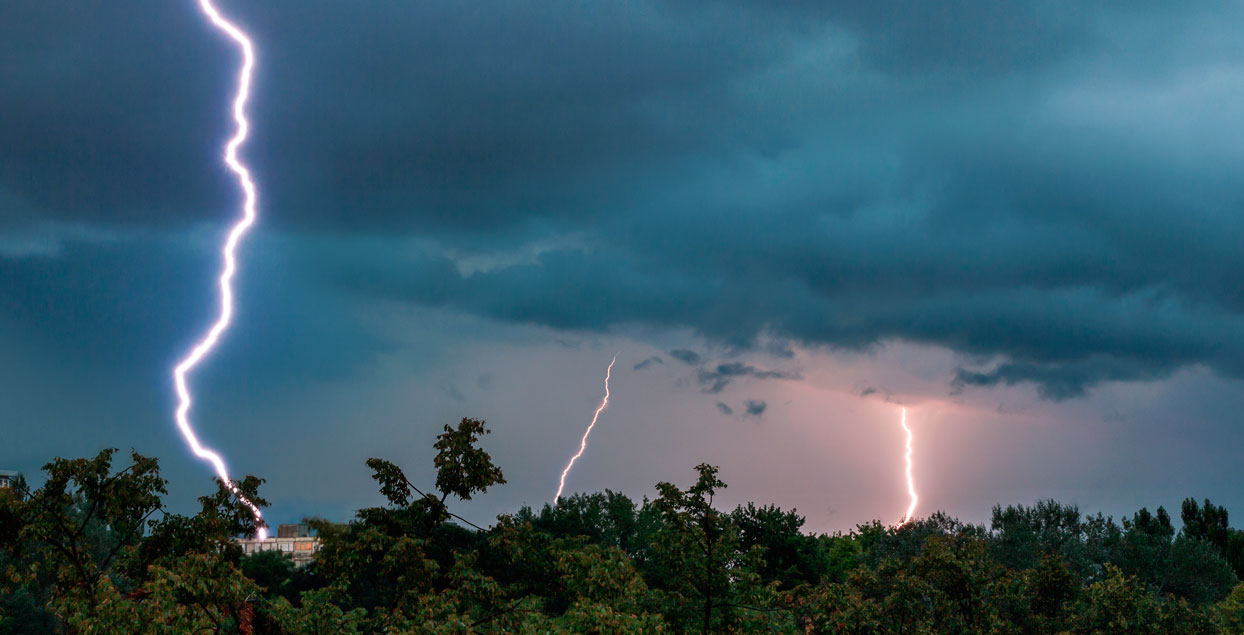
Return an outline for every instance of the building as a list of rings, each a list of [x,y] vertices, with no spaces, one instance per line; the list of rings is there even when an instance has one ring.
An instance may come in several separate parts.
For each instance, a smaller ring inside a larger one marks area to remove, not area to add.
[[[311,537],[310,530],[308,526],[304,524],[278,524],[277,538],[296,538]]]
[[[277,535],[263,540],[257,538],[249,539],[235,539],[235,543],[239,545],[247,556],[266,551],[278,551],[286,554],[292,559],[296,566],[304,566],[312,561],[320,546],[318,538],[311,536],[309,526],[300,524],[279,524],[277,530]]]
[[[21,476],[19,472],[8,470],[0,470],[0,489],[7,489],[13,487],[17,479]]]

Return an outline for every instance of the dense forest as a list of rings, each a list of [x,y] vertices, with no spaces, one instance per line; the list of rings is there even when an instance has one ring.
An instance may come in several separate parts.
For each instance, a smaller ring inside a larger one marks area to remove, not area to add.
[[[250,512],[222,482],[193,517],[164,512],[165,485],[156,460],[133,453],[124,466],[114,466],[114,449],[89,459],[51,461],[42,487],[0,491],[0,633],[1132,633],[1244,633],[1244,532],[1229,528],[1227,510],[1208,501],[1184,500],[1179,531],[1167,511],[1142,509],[1119,522],[1052,501],[994,509],[988,526],[968,524],[939,513],[895,527],[872,522],[845,534],[808,535],[797,512],[749,504],[727,512],[714,507],[714,497],[726,486],[713,466],[700,464],[694,484],[658,483],[656,499],[637,501],[615,492],[572,496],[537,511],[526,507],[481,528],[455,515],[454,504],[506,483],[502,471],[480,447],[484,422],[465,418],[435,439],[435,483],[412,483],[398,466],[378,458],[367,461],[387,505],[361,510],[345,525],[310,519],[322,545],[315,562],[299,569],[280,551],[245,556],[231,538],[256,531]],[[234,483],[241,496],[262,505],[260,479],[249,477]]]

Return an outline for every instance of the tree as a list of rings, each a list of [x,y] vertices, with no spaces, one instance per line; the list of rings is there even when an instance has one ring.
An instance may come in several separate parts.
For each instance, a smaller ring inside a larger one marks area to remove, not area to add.
[[[763,561],[758,573],[763,584],[777,583],[780,588],[790,588],[796,585],[814,583],[818,578],[816,544],[815,539],[800,532],[805,520],[793,510],[786,512],[774,506],[757,507],[752,503],[734,509],[730,516],[730,522],[737,528],[741,550],[746,551],[759,547]]]
[[[8,565],[0,589],[9,597],[38,599],[56,619],[56,632],[154,632],[161,629],[214,633],[231,632],[249,613],[245,602],[257,588],[235,566],[241,552],[228,540],[233,532],[254,530],[254,520],[238,493],[258,505],[267,505],[257,492],[260,481],[250,476],[228,488],[219,481],[217,494],[200,498],[204,511],[190,518],[165,513],[162,502],[165,486],[156,460],[131,452],[131,465],[114,472],[111,465],[117,450],[107,448],[91,459],[56,459],[43,467],[48,480],[33,492],[20,482],[17,496],[0,496],[0,558]],[[46,620],[28,621],[25,625],[46,626]]]
[[[1244,579],[1244,531],[1236,529],[1229,529],[1227,537],[1227,545],[1225,550],[1224,557],[1232,568],[1238,578]]]
[[[696,466],[697,482],[685,491],[666,481],[657,485],[659,496],[651,505],[659,514],[663,525],[653,538],[652,548],[659,594],[664,600],[663,614],[677,631],[695,630],[705,633],[730,631],[746,620],[759,619],[754,614],[775,611],[776,589],[762,585],[756,572],[763,562],[759,545],[744,552],[739,540],[739,531],[730,518],[713,507],[714,496],[727,485],[717,477],[718,468],[705,464]],[[741,617],[740,611],[753,615]]]
[[[301,596],[303,592],[320,587],[323,583],[316,574],[314,563],[303,567],[297,567],[288,553],[279,551],[261,551],[240,560],[240,569],[247,578],[255,582],[263,591],[263,596],[269,599],[284,598],[297,607],[301,602]]]
[[[595,544],[618,547],[626,551],[637,550],[639,524],[637,505],[621,493],[607,490],[603,493],[577,494],[561,498],[554,504],[545,504],[537,515],[528,507],[522,507],[515,516],[519,520],[529,522],[537,529],[559,537],[583,537]]]
[[[653,546],[665,574],[665,586],[672,605],[664,612],[673,618],[675,628],[697,623],[704,634],[726,625],[730,616],[722,614],[722,609],[729,607],[730,577],[726,565],[732,555],[731,551],[737,538],[724,516],[712,506],[716,491],[727,486],[717,476],[718,468],[705,464],[696,466],[697,482],[685,491],[668,482],[662,482],[657,485],[659,496],[652,504],[660,513],[666,528]]]
[[[434,491],[424,492],[395,464],[374,457],[367,462],[389,506],[361,509],[354,520],[344,526],[318,521],[314,523],[322,543],[316,561],[317,572],[324,577],[332,599],[349,611],[364,609],[367,617],[358,619],[366,629],[391,630],[431,628],[433,624],[467,624],[498,623],[512,619],[512,609],[506,610],[507,596],[496,580],[475,570],[481,540],[477,534],[451,521],[469,525],[478,532],[483,530],[449,510],[449,497],[465,500],[505,481],[502,472],[476,443],[488,432],[483,421],[463,418],[456,428],[446,425],[434,444],[437,473]]]
[[[1115,560],[1123,575],[1136,576],[1139,581],[1156,589],[1161,589],[1169,573],[1171,542],[1175,532],[1169,516],[1163,507],[1159,507],[1155,516],[1144,508],[1135,513],[1131,519],[1123,519],[1124,532],[1119,543]]]
[[[991,519],[991,552],[1006,566],[1023,570],[1035,568],[1049,555],[1058,555],[1081,579],[1089,580],[1099,573],[1102,564],[1110,559],[1110,545],[1096,544],[1088,537],[1095,532],[1100,533],[1103,524],[1113,526],[1113,523],[1100,518],[1083,518],[1078,508],[1073,505],[1064,505],[1052,500],[1044,500],[1031,507],[1022,506],[994,507]]]
[[[1162,592],[1172,594],[1197,606],[1220,601],[1226,598],[1238,581],[1230,566],[1210,542],[1192,539],[1182,534],[1174,540],[1170,548],[1168,567],[1160,588]]]
[[[1000,603],[996,600],[1005,595],[999,591],[1004,588],[1008,573],[1004,567],[987,556],[986,542],[966,531],[954,535],[930,537],[919,555],[912,560],[907,568],[908,573],[926,582],[936,591],[931,594],[933,608],[933,627],[939,633],[968,633],[995,632],[1001,628]]]
[[[570,633],[615,633],[619,635],[634,633],[658,633],[667,630],[663,617],[648,612],[649,589],[624,553],[619,548],[590,545],[583,548],[563,551],[557,555],[557,568],[563,586],[573,599],[567,611],[556,623]]]
[[[1188,498],[1183,501],[1181,508],[1181,516],[1184,526],[1181,534],[1193,539],[1207,541],[1223,553],[1226,551],[1228,535],[1228,513],[1226,509],[1220,506],[1216,506],[1206,499],[1203,506],[1199,506],[1194,499]]]
[[[1244,583],[1238,583],[1233,589],[1228,597],[1214,607],[1216,621],[1225,633],[1244,633]]]
[[[1025,587],[1029,598],[1028,605],[1036,622],[1034,630],[1041,632],[1063,632],[1067,627],[1070,615],[1070,609],[1081,593],[1080,579],[1072,572],[1064,559],[1057,555],[1046,555],[1037,567],[1025,572]]]
[[[1108,565],[1106,578],[1089,586],[1085,592],[1075,611],[1074,633],[1098,633],[1110,635],[1150,634],[1159,635],[1164,634],[1160,601],[1147,587],[1133,576],[1128,576],[1112,565]]]
[[[193,516],[168,514],[162,504],[164,484],[155,461],[132,453],[130,466],[113,470],[113,449],[92,458],[48,463],[46,485],[0,493],[0,633],[245,633],[349,635],[372,634],[770,633],[1207,633],[1244,631],[1244,591],[1227,560],[1244,542],[1226,524],[1226,509],[1189,500],[1182,510],[1186,528],[1177,535],[1166,511],[1141,509],[1121,523],[1048,500],[1031,507],[996,507],[989,531],[940,513],[899,526],[868,523],[847,534],[806,536],[798,513],[749,503],[724,514],[713,506],[723,484],[714,466],[701,464],[689,489],[660,482],[656,499],[637,503],[616,492],[576,495],[535,512],[526,507],[483,528],[457,515],[455,505],[505,482],[502,472],[483,448],[484,422],[465,418],[437,436],[433,485],[416,485],[399,466],[376,457],[367,461],[386,504],[359,510],[348,524],[309,520],[322,542],[315,563],[300,569],[277,551],[245,557],[232,538],[255,531],[255,521],[241,497],[264,506],[257,477],[217,485]]]

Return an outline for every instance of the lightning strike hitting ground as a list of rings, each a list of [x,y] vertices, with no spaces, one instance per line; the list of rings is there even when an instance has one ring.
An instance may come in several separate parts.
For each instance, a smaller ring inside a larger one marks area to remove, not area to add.
[[[908,492],[911,500],[908,508],[902,520],[898,525],[903,525],[910,521],[918,501],[918,497],[915,488],[912,472],[912,433],[907,423],[907,409],[903,406],[901,414],[901,424],[906,434],[906,477]]]
[[[608,404],[610,394],[609,387],[609,382],[612,368],[616,360],[616,353],[607,369],[605,381],[605,395],[600,405],[596,410],[592,420],[585,432],[581,440],[581,444],[579,450],[570,460],[564,469],[561,475],[559,485],[554,500],[554,504],[561,498],[565,483],[566,476],[576,461],[578,460],[585,450],[588,438],[600,415],[606,408]]]
[[[179,401],[176,413],[177,425],[195,455],[211,463],[220,479],[251,509],[257,522],[261,522],[261,513],[258,507],[241,495],[233,485],[222,458],[215,452],[201,445],[193,430],[188,415],[193,402],[185,378],[214,347],[221,335],[229,325],[233,315],[233,294],[231,282],[236,270],[235,251],[237,244],[254,223],[256,215],[256,189],[249,170],[237,157],[238,150],[248,136],[249,124],[245,114],[245,106],[248,100],[255,58],[251,40],[242,30],[224,18],[210,0],[199,0],[199,7],[213,25],[236,43],[243,55],[232,112],[236,125],[236,132],[226,145],[224,161],[237,176],[239,184],[244,194],[244,202],[241,219],[233,226],[222,249],[223,269],[219,277],[219,287],[221,298],[220,312],[217,320],[206,334],[176,366],[173,374]],[[258,532],[260,539],[266,538],[266,531],[261,527]]]

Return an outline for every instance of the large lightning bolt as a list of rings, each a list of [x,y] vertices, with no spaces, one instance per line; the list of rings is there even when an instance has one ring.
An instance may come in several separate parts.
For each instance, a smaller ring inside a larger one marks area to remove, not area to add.
[[[575,462],[581,457],[585,450],[588,438],[597,422],[600,415],[606,408],[608,404],[610,394],[609,387],[609,382],[612,368],[616,360],[616,353],[607,369],[605,380],[605,394],[601,403],[595,412],[591,422],[584,434],[581,440],[581,444],[579,450],[570,460],[561,474],[558,488],[554,500],[555,504],[561,497],[565,484],[566,477]]]
[[[900,526],[910,521],[918,501],[918,497],[915,488],[912,472],[913,465],[912,458],[913,449],[912,446],[912,433],[907,423],[907,409],[903,407],[901,413],[901,425],[906,433],[906,475],[907,487],[910,498],[910,503],[902,520],[899,524]]]
[[[185,376],[213,349],[221,335],[229,325],[233,315],[233,294],[231,282],[236,270],[235,251],[239,242],[254,223],[256,216],[256,189],[249,170],[238,158],[238,150],[248,136],[249,124],[245,114],[245,107],[248,100],[255,58],[251,40],[241,29],[224,18],[210,0],[198,0],[201,10],[216,28],[224,33],[238,45],[244,57],[238,74],[237,85],[232,111],[237,130],[225,147],[224,161],[236,175],[244,196],[242,216],[232,228],[222,249],[223,269],[218,279],[221,301],[219,316],[208,332],[176,366],[173,373],[179,402],[176,412],[177,425],[195,455],[211,463],[219,477],[234,494],[251,509],[257,523],[262,523],[260,510],[256,505],[241,495],[230,479],[223,459],[215,452],[201,445],[193,430],[188,417],[192,401]],[[261,526],[258,531],[260,540],[266,538],[266,530]]]

